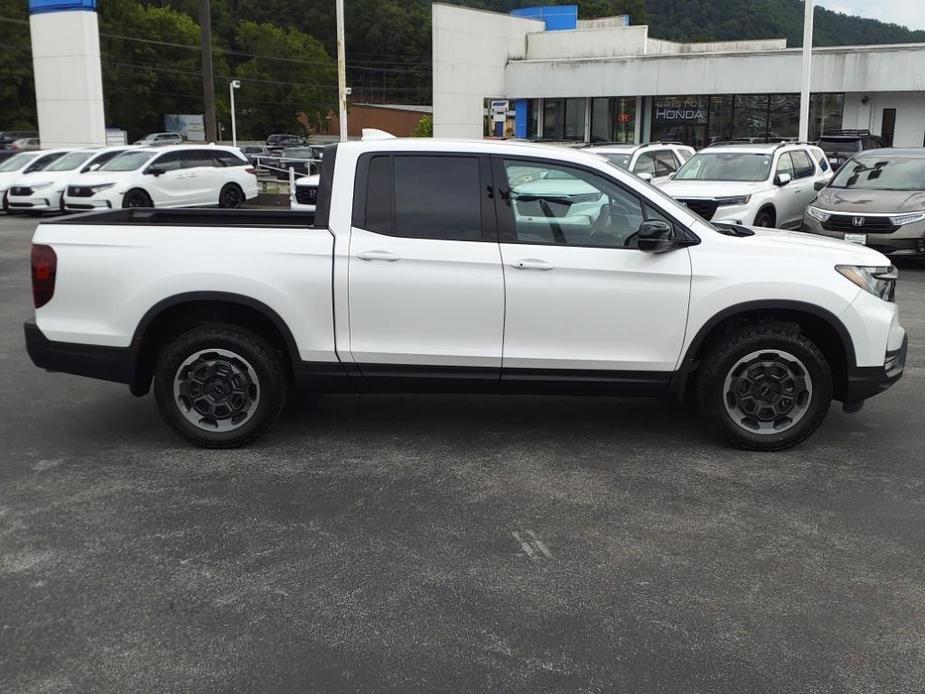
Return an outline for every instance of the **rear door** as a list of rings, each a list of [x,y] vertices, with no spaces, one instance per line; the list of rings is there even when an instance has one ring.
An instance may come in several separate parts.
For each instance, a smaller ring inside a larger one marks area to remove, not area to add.
[[[348,265],[349,351],[365,377],[377,380],[381,389],[388,379],[423,381],[437,375],[468,387],[497,388],[500,374],[504,303],[504,283],[490,191],[490,173],[488,157],[475,155],[422,153],[364,154],[358,164]]]
[[[583,381],[590,385],[633,382],[665,384],[679,357],[686,325],[691,276],[690,253],[685,249],[657,255],[639,251],[635,243],[636,233],[644,219],[673,220],[617,181],[592,170],[540,160],[495,158],[494,175],[501,189],[497,209],[506,291],[506,301],[502,381],[516,389],[543,382]],[[561,181],[563,193],[547,188],[539,199],[534,180]]]
[[[186,204],[192,206],[214,205],[218,204],[222,178],[215,167],[212,151],[200,149],[183,150],[182,161],[188,187],[188,200]]]
[[[799,226],[807,207],[816,196],[815,184],[817,168],[815,162],[806,149],[798,149],[790,152],[794,173],[794,178],[789,187],[795,199],[792,213],[787,222],[787,227],[794,227]]]

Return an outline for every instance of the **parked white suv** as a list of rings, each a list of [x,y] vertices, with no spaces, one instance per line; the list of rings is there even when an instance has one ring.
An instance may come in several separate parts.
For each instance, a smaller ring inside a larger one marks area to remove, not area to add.
[[[619,144],[597,145],[585,148],[585,150],[604,157],[611,163],[634,174],[655,185],[662,185],[684,163],[694,155],[695,151],[692,147],[673,142],[652,142],[641,144]]]
[[[717,144],[701,150],[685,163],[661,189],[709,221],[751,226],[795,229],[800,227],[805,210],[818,191],[832,179],[832,170],[822,150],[815,146],[787,142],[774,144]]]
[[[35,212],[64,212],[64,194],[67,184],[82,173],[96,170],[120,153],[127,151],[126,146],[97,149],[80,149],[66,153],[39,170],[27,173],[16,179],[9,189],[8,196],[8,207],[14,211]]]
[[[85,173],[70,182],[65,193],[64,203],[67,211],[81,211],[130,207],[188,207],[201,206],[238,207],[259,194],[255,170],[238,149],[213,145],[197,146],[182,145],[159,148],[130,149],[113,158],[96,171]]]
[[[174,132],[163,132],[161,133],[152,133],[135,142],[135,145],[144,146],[159,146],[181,144],[185,141],[180,133]]]

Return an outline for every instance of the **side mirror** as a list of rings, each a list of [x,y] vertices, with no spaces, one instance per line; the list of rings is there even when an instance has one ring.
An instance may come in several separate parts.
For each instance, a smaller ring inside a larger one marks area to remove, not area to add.
[[[672,225],[662,220],[647,220],[642,223],[637,232],[637,243],[639,250],[650,253],[664,253],[678,248]]]
[[[161,175],[165,173],[165,170],[159,167],[152,166],[147,169],[144,173],[147,175],[152,175],[156,177]]]
[[[644,172],[642,173],[638,173],[637,176],[642,180],[646,182],[651,183],[651,182],[653,178],[652,174]]]
[[[791,175],[786,173],[776,174],[774,182],[776,186],[784,186],[788,184],[792,179]]]
[[[816,181],[814,184],[814,188],[817,192],[822,190],[827,185],[827,181]]]

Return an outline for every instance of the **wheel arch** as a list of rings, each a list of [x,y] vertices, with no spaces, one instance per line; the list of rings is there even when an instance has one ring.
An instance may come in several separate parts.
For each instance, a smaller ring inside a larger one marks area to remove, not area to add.
[[[800,327],[800,331],[815,343],[825,355],[832,371],[834,394],[836,401],[844,397],[849,372],[856,364],[856,355],[852,338],[846,326],[832,312],[813,304],[788,300],[746,301],[729,307],[716,314],[703,324],[694,337],[684,354],[670,386],[674,398],[683,399],[690,380],[696,371],[701,357],[711,344],[741,325],[771,321],[796,323]]]
[[[777,214],[776,207],[772,201],[768,200],[761,204],[758,209],[753,220],[753,225],[757,220],[764,210],[770,211],[773,219],[773,224],[776,224],[778,220],[778,216]]]
[[[203,291],[178,294],[161,300],[146,312],[136,327],[131,344],[132,381],[129,388],[134,395],[144,395],[150,390],[157,354],[163,344],[196,325],[213,322],[229,323],[253,330],[269,342],[273,348],[281,352],[289,377],[293,375],[299,362],[299,354],[296,342],[288,326],[274,309],[260,301],[244,295],[225,292]]]

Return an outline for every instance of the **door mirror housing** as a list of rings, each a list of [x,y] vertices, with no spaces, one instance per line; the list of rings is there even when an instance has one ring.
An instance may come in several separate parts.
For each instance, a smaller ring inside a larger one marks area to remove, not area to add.
[[[827,181],[816,181],[814,184],[814,188],[817,192],[822,190],[822,189],[826,187],[827,183]]]
[[[646,182],[651,183],[651,182],[653,178],[652,174],[643,172],[645,173],[641,173],[637,174],[638,178]]]
[[[780,186],[785,186],[792,181],[792,177],[789,173],[781,173],[776,175],[774,181],[775,185]]]
[[[151,166],[144,173],[147,175],[152,175],[156,177],[161,175],[165,173],[165,170],[159,167]]]
[[[674,250],[680,246],[671,224],[662,220],[647,220],[642,223],[637,232],[637,243],[639,250],[650,253],[662,253]]]

